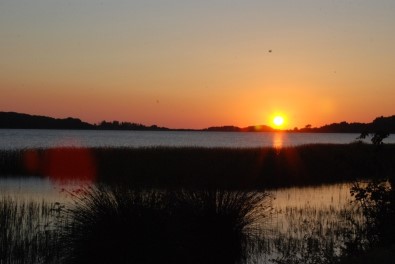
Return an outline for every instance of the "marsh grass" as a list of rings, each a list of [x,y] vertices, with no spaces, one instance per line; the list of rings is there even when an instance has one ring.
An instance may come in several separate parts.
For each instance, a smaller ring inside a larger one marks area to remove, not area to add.
[[[61,223],[59,214],[60,204],[51,204],[44,202],[30,201],[26,201],[14,199],[8,196],[2,196],[0,199],[0,263],[56,263],[59,256],[59,237],[57,232],[59,223]]]
[[[358,143],[351,144],[321,144],[286,147],[279,149],[267,147],[263,148],[222,148],[176,147],[124,148],[91,148],[85,149],[75,148],[8,150],[0,150],[0,176],[22,175],[27,176],[31,175],[47,177],[57,180],[80,177],[103,183],[127,184],[147,188],[193,188],[200,189],[215,188],[239,190],[244,189],[265,189],[271,187],[299,186],[349,181],[361,178],[371,178],[376,176],[385,177],[395,172],[395,145],[386,145],[380,146],[380,158],[377,158],[378,147],[373,145]],[[377,172],[377,166],[381,168],[379,176]]]
[[[268,216],[268,210],[270,209],[269,196],[266,192],[233,192],[214,190],[205,191],[189,190],[170,191],[147,190],[140,190],[116,187],[100,187],[85,190],[85,194],[78,198],[74,207],[67,212],[71,220],[63,235],[65,263],[72,263],[187,263],[238,263],[246,258],[245,247],[257,231],[255,224],[261,219]]]
[[[125,186],[115,186],[100,185],[71,193],[75,199],[75,204],[68,204],[66,209],[59,204],[51,204],[43,202],[19,200],[4,196],[1,201],[1,263],[249,263],[315,263],[319,264],[334,263],[350,263],[356,256],[365,254],[368,242],[364,232],[366,221],[359,207],[353,207],[354,203],[347,203],[341,207],[332,206],[300,205],[285,206],[277,213],[271,206],[272,196],[265,192],[249,191],[178,189],[167,190],[159,189],[138,189]]]
[[[324,207],[320,208],[308,206],[300,207],[287,207],[283,213],[286,225],[279,227],[274,227],[271,236],[267,238],[268,250],[272,263],[283,264],[297,264],[301,263],[310,264],[324,264],[341,263],[346,257],[358,254],[367,249],[368,242],[362,231],[365,227],[366,222],[360,209],[349,203],[339,209],[332,206]]]

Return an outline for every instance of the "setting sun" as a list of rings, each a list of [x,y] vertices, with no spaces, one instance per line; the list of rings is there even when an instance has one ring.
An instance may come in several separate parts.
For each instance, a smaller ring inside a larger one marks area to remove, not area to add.
[[[275,116],[273,120],[273,123],[277,126],[282,126],[284,123],[284,118],[281,116]]]

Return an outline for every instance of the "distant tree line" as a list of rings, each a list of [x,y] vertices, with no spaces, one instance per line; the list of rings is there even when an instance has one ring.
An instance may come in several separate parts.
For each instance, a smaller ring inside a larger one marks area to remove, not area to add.
[[[102,121],[102,122],[97,125],[94,125],[95,130],[96,129],[109,130],[161,130],[161,131],[165,130],[169,130],[169,128],[162,127],[158,127],[157,125],[146,126],[142,124],[126,122],[113,121],[113,122]]]
[[[296,128],[291,131],[298,132],[308,132],[331,133],[377,133],[382,131],[388,133],[395,133],[395,115],[388,117],[384,117],[382,116],[375,119],[370,123],[355,123],[357,122],[349,123],[344,121],[339,123],[334,123],[325,125],[317,128],[310,125],[306,125],[305,127],[300,129]]]
[[[57,119],[49,117],[24,114],[17,113],[13,112],[0,112],[0,128],[6,128],[29,129],[92,129],[94,126],[88,123],[83,122],[79,119],[69,117],[64,119]]]
[[[69,118],[59,119],[50,117],[24,114],[12,112],[0,112],[0,128],[7,129],[78,129],[101,130],[149,130],[164,131],[169,130],[186,131],[194,129],[171,129],[154,125],[148,126],[137,123],[113,121],[112,122],[104,121],[97,124],[91,124],[80,120],[80,119],[68,117]],[[304,127],[299,129],[287,130],[287,132],[331,133],[379,133],[383,134],[388,133],[395,133],[395,115],[388,117],[379,117],[375,119],[370,123],[352,123],[344,122],[328,124],[321,127],[313,127],[309,124]],[[203,129],[200,131],[213,131],[236,132],[273,132],[278,130],[266,125],[250,126],[241,128],[236,126],[215,126]]]
[[[0,112],[0,128],[7,129],[58,129],[103,130],[169,130],[168,128],[160,127],[155,125],[147,126],[140,124],[135,123],[114,121],[112,122],[103,121],[98,124],[92,124],[84,122],[79,119],[68,117],[70,118],[59,119],[50,117],[33,115],[24,114],[12,112]]]
[[[203,129],[203,131],[207,131],[232,132],[273,132],[277,130],[265,125],[259,125],[257,126],[250,126],[241,128],[236,126],[216,126]]]

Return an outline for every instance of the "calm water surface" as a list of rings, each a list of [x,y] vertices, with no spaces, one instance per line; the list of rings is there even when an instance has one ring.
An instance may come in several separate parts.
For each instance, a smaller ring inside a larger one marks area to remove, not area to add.
[[[271,217],[265,219],[260,225],[261,230],[264,230],[267,248],[265,251],[251,252],[246,264],[259,263],[276,263],[273,259],[283,259],[282,247],[287,245],[290,240],[294,241],[292,245],[298,250],[303,249],[306,238],[311,235],[311,230],[321,229],[320,234],[323,238],[327,238],[343,228],[352,229],[342,216],[342,211],[349,210],[351,203],[353,199],[350,194],[350,184],[333,184],[314,187],[290,188],[279,189],[270,191],[274,199],[272,201],[273,213]],[[45,201],[52,203],[59,202],[68,206],[72,206],[72,197],[76,190],[88,184],[83,182],[75,182],[61,183],[52,181],[48,179],[29,177],[21,177],[19,178],[0,178],[0,196],[9,196],[15,199],[24,201],[28,200]],[[343,240],[334,238],[335,248],[339,248],[343,246]],[[361,214],[356,213],[352,215],[355,220],[361,219]],[[279,239],[284,242],[279,244]],[[320,242],[324,243],[325,239]]]
[[[318,143],[329,143],[346,144],[354,141],[359,134],[311,133],[243,133],[221,132],[165,132],[143,131],[89,131],[67,130],[0,130],[0,149],[43,148],[65,146],[88,147],[121,147],[184,146],[215,147],[261,147],[270,146],[279,147]],[[276,251],[276,238],[281,237],[286,241],[296,237],[302,242],[309,233],[310,227],[318,227],[325,233],[336,230],[342,222],[341,212],[351,206],[350,184],[334,184],[315,187],[291,188],[272,190],[273,199],[273,216],[263,224],[263,228],[270,230],[272,237],[268,236],[270,250],[275,253],[260,255],[252,254],[249,263],[273,263],[270,259],[281,257],[282,251]],[[0,178],[0,196],[10,196],[16,199],[29,200],[44,200],[50,202],[71,203],[73,192],[87,184],[82,182],[74,182],[60,183],[47,179],[22,176],[18,178]],[[395,136],[391,135],[385,142],[390,143],[395,143]],[[362,216],[355,213],[354,218],[358,219]],[[338,247],[342,246],[340,239]],[[307,225],[306,229],[300,228]]]
[[[9,196],[21,200],[27,200],[46,201],[51,203],[58,202],[63,203],[67,203],[72,201],[72,193],[77,190],[84,186],[87,186],[91,183],[83,182],[71,182],[73,181],[65,182],[57,182],[53,181],[48,178],[34,177],[26,177],[23,176],[19,177],[0,177],[0,196]]]
[[[178,146],[225,147],[251,147],[274,146],[279,147],[315,143],[351,143],[359,134],[312,133],[245,133],[223,132],[203,132],[135,131],[101,131],[79,130],[34,130],[0,129],[0,149],[32,148],[37,147],[44,148],[62,146],[72,146],[95,147],[101,146],[118,147]],[[335,185],[335,187],[294,188],[275,191],[276,199],[274,203],[278,209],[284,210],[283,206],[298,205],[309,203],[340,203],[349,199],[347,195],[349,188],[342,185]],[[65,188],[64,186],[46,179],[22,177],[18,179],[0,178],[0,193],[13,192],[29,196],[62,198],[59,191]],[[67,183],[66,189],[78,188],[79,183]],[[395,138],[392,134],[387,142],[395,142]]]
[[[298,133],[244,132],[212,132],[170,131],[106,131],[76,130],[35,130],[13,129],[0,129],[0,149],[40,148],[44,148],[64,146],[97,147],[139,147],[162,146],[179,146],[218,147],[256,147],[273,146],[277,147],[319,143],[333,143],[346,144],[354,141],[360,134],[330,133]],[[395,136],[392,135],[384,141],[390,143],[395,143]]]
[[[348,206],[353,199],[350,194],[351,184],[343,183],[341,184],[334,184],[310,187],[296,187],[276,189],[268,191],[272,197],[273,214],[271,220],[263,223],[265,228],[269,227],[278,231],[284,230],[289,227],[289,223],[286,217],[290,212],[301,210],[327,211],[338,212]],[[29,177],[20,177],[4,178],[0,178],[0,196],[9,196],[19,200],[27,200],[46,201],[50,203],[58,202],[68,204],[73,203],[73,197],[78,190],[84,187],[88,187],[90,182],[63,182],[53,181],[47,178]],[[331,220],[336,222],[336,219]]]
[[[333,184],[320,186],[306,187],[296,187],[276,189],[270,191],[274,198],[272,202],[273,206],[279,211],[285,211],[286,207],[296,207],[307,206],[318,207],[322,205],[336,207],[342,206],[350,201],[351,197],[349,191],[351,184],[343,183],[341,184]],[[70,198],[67,194],[68,193],[85,186],[89,186],[90,182],[75,181],[61,182],[52,180],[48,178],[34,177],[0,177],[0,194],[16,196],[35,199],[61,202]]]

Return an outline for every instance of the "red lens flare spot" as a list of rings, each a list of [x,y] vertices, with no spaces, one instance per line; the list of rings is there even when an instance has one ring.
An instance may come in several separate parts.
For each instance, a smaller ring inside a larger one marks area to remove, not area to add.
[[[95,161],[93,156],[89,150],[84,148],[56,148],[47,150],[45,154],[44,169],[44,173],[52,180],[63,182],[70,181],[87,181],[92,182],[95,180],[97,172],[96,167]]]
[[[41,165],[39,153],[35,150],[28,150],[23,153],[23,161],[26,171],[30,174],[36,174],[40,172]]]

